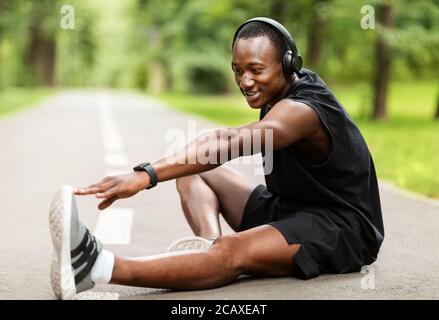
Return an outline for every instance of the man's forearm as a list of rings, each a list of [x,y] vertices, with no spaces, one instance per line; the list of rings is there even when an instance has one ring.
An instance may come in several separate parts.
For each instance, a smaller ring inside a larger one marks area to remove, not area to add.
[[[164,158],[154,163],[153,166],[156,171],[158,177],[158,181],[164,181],[195,174],[211,170],[221,165],[226,162],[243,155],[248,155],[258,152],[252,145],[252,134],[243,134],[244,130],[236,128],[230,129],[225,128],[215,130],[211,132],[201,135],[191,143],[175,154]],[[249,140],[246,143],[245,139]],[[246,148],[246,145],[251,146]]]

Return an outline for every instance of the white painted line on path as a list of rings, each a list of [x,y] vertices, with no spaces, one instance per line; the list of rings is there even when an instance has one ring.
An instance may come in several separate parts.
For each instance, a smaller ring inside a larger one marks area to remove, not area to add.
[[[130,173],[132,172],[132,170],[131,168],[127,168],[125,169],[111,170],[107,170],[105,174],[105,177],[120,175]]]
[[[105,156],[105,164],[109,167],[125,167],[128,165],[129,161],[128,162],[128,157],[123,153],[117,152],[119,153],[107,153]]]
[[[101,126],[101,134],[105,151],[114,152],[121,152],[123,148],[123,144],[122,139],[116,124],[113,117],[112,111],[111,100],[105,95],[100,95],[98,103],[99,115],[99,119]]]
[[[120,245],[129,244],[131,240],[131,233],[133,218],[134,213],[132,209],[122,208],[110,208],[102,211],[99,215],[98,221],[95,229],[94,234],[97,238],[105,244]]]

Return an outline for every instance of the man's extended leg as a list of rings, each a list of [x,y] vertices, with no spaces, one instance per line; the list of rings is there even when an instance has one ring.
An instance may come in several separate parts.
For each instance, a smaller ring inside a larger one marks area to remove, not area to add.
[[[54,249],[54,257],[52,262],[51,281],[54,292],[58,298],[69,299],[76,293],[92,288],[95,283],[108,283],[111,279],[113,283],[136,286],[183,289],[195,289],[212,288],[226,284],[242,274],[277,276],[288,275],[293,272],[293,257],[301,245],[289,245],[278,230],[271,226],[264,225],[249,230],[218,238],[209,249],[194,251],[187,251],[135,259],[114,258],[112,253],[102,249],[100,242],[88,233],[87,229],[79,220],[72,188],[64,185],[55,195],[50,208],[49,223]]]
[[[179,192],[184,213],[195,235],[207,238],[215,238],[222,234],[219,223],[219,211],[234,231],[238,231],[245,205],[251,193],[257,185],[253,183],[241,173],[228,167],[222,166],[213,170],[197,175],[190,176],[177,179],[177,188]]]
[[[274,276],[285,276],[293,274],[295,267],[293,260],[294,256],[300,248],[299,244],[288,245],[285,239],[279,231],[270,225],[265,225],[230,235],[219,237],[209,249],[157,255],[143,258],[124,258],[116,257],[111,283],[133,286],[190,290],[214,288],[229,283],[241,275]]]

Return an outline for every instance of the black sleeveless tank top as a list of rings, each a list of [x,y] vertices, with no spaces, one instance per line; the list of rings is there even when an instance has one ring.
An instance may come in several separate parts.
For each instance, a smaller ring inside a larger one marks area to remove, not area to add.
[[[283,206],[288,206],[293,210],[309,207],[320,210],[336,219],[340,223],[361,235],[363,240],[372,247],[378,249],[384,239],[384,231],[378,186],[373,160],[363,136],[347,112],[316,73],[306,69],[302,69],[297,80],[290,90],[285,98],[303,103],[314,109],[328,133],[330,138],[330,151],[328,157],[320,163],[314,163],[305,159],[298,151],[294,144],[273,152],[272,169],[270,173],[265,175],[266,184],[269,191],[274,194],[279,196]],[[261,120],[270,110],[266,106],[261,109],[260,116]]]

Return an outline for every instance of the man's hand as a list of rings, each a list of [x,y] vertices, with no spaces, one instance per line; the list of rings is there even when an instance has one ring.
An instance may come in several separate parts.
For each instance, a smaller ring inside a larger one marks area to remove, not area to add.
[[[75,195],[86,195],[95,194],[98,199],[105,199],[98,206],[99,210],[103,210],[110,206],[115,201],[119,199],[131,197],[141,190],[145,189],[150,183],[150,176],[145,172],[134,172],[115,176],[105,177],[102,181],[89,186],[89,187],[77,189],[74,190]]]

